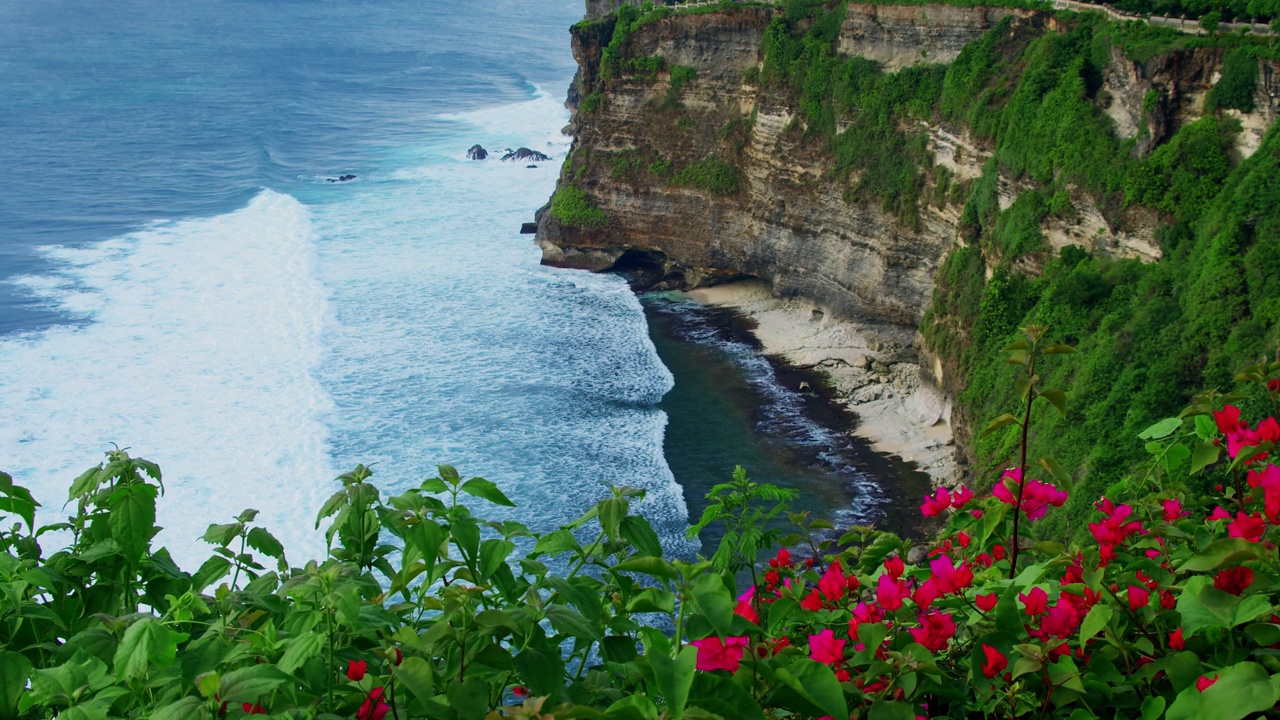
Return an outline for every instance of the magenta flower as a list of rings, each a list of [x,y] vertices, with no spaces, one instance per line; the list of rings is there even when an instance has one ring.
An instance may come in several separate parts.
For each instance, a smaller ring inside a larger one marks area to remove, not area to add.
[[[876,591],[877,601],[882,608],[889,611],[894,611],[901,608],[904,600],[908,593],[908,586],[905,580],[896,580],[886,573],[879,577]]]
[[[723,641],[717,636],[710,636],[700,640],[693,641],[689,644],[697,648],[696,669],[702,671],[728,670],[731,674],[737,671],[746,646],[748,642],[748,637],[726,637]]]
[[[950,492],[944,487],[939,487],[933,496],[925,496],[925,500],[921,508],[922,514],[926,517],[931,517],[936,516],[946,511],[952,505],[952,500]]]
[[[836,639],[832,630],[828,628],[818,634],[809,636],[810,648],[810,657],[816,661],[828,665],[838,664],[843,661],[843,651],[847,641],[843,639]]]

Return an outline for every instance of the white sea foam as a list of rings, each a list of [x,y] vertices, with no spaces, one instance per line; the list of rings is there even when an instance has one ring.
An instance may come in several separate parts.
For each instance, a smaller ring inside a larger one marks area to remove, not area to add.
[[[210,522],[224,522],[247,506],[262,510],[261,521],[282,536],[291,552],[317,554],[323,546],[309,527],[334,474],[326,452],[327,431],[321,420],[332,404],[312,373],[321,359],[320,336],[327,310],[326,294],[314,276],[314,237],[308,210],[290,196],[264,190],[243,210],[210,218],[163,224],[83,248],[45,248],[58,273],[18,281],[39,297],[90,320],[80,327],[65,326],[0,339],[0,404],[7,416],[0,430],[0,465],[33,490],[46,506],[41,520],[55,520],[71,479],[98,460],[113,441],[161,465],[168,493],[159,506],[162,540],[184,566],[204,559],[208,549],[196,540]]]

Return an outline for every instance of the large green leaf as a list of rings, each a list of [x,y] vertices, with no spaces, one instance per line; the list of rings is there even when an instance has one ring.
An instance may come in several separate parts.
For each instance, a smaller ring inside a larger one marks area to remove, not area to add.
[[[199,698],[192,696],[186,696],[175,702],[158,709],[155,713],[150,716],[151,720],[204,720],[212,716]]]
[[[1275,706],[1280,695],[1270,681],[1270,675],[1261,665],[1251,662],[1245,662],[1222,669],[1218,674],[1220,679],[1201,693],[1198,717],[1202,720],[1240,720],[1254,713],[1260,713]]]
[[[628,611],[635,613],[652,612],[670,613],[674,612],[675,597],[673,593],[659,588],[646,588],[632,597],[627,606]]]
[[[671,720],[681,720],[688,699],[695,672],[697,648],[690,646],[684,646],[675,659],[663,653],[647,653],[646,656],[653,670],[656,683],[666,702],[666,706]]]
[[[733,620],[734,598],[718,574],[704,573],[696,579],[691,591],[698,606],[718,633],[723,636],[730,632]]]
[[[679,576],[676,568],[668,561],[660,557],[648,556],[632,556],[614,566],[614,571],[640,573],[663,579],[674,579]]]
[[[1265,557],[1265,550],[1260,543],[1251,542],[1243,538],[1225,538],[1212,543],[1187,561],[1179,568],[1179,572],[1205,572],[1215,570],[1224,565]]]
[[[557,604],[547,606],[546,615],[557,632],[576,638],[599,640],[604,636],[597,625],[589,621],[582,615],[568,606]]]
[[[285,652],[277,665],[282,672],[292,674],[308,660],[317,655],[324,646],[325,636],[319,632],[310,632],[291,639],[285,643]]]
[[[155,503],[157,490],[152,486],[139,484],[119,488],[113,492],[109,500],[110,513],[109,522],[112,535],[126,559],[132,564],[136,564],[146,550],[150,540],[156,530],[155,525],[156,512]]]
[[[153,618],[143,618],[129,626],[115,654],[114,665],[117,678],[122,682],[143,677],[146,673],[149,663],[154,661],[163,666],[172,661],[176,653],[176,641],[159,621]]]
[[[517,507],[493,482],[477,477],[468,480],[462,484],[460,490],[465,493],[488,501],[498,505],[509,507]]]
[[[257,703],[286,682],[289,678],[273,665],[261,664],[237,669],[223,675],[220,695],[223,700],[233,704],[246,702]]]
[[[429,663],[421,657],[406,657],[401,664],[395,670],[396,677],[405,688],[422,703],[426,703],[434,696],[433,677]]]
[[[19,700],[26,687],[27,681],[31,674],[33,667],[29,660],[22,654],[10,651],[0,653],[0,720],[16,720],[18,713]]]
[[[693,714],[692,709],[697,708],[713,712],[727,720],[765,720],[765,716],[759,705],[742,686],[732,678],[713,673],[696,673],[690,694],[689,707],[686,708],[686,718]]]
[[[659,538],[647,519],[641,516],[629,515],[620,520],[620,533],[635,549],[638,555],[661,557],[662,549]]]
[[[1154,424],[1146,429],[1137,436],[1144,440],[1157,440],[1165,438],[1171,435],[1180,428],[1183,422],[1181,418],[1166,418]]]
[[[808,658],[798,658],[785,668],[778,668],[775,673],[780,681],[802,698],[815,706],[825,714],[838,718],[849,718],[848,707],[840,684],[831,668]]]
[[[545,649],[537,647],[529,647],[517,654],[514,660],[516,667],[534,696],[554,696],[564,687],[565,664],[558,648]]]
[[[279,559],[285,554],[283,544],[268,531],[264,528],[254,527],[248,533],[246,539],[249,546],[267,556]]]
[[[539,537],[534,548],[534,553],[545,553],[553,555],[568,551],[581,549],[577,539],[569,529],[561,529]]]
[[[916,714],[911,705],[905,702],[883,699],[875,701],[868,714],[868,720],[915,720]]]
[[[1081,646],[1105,628],[1110,621],[1113,613],[1112,608],[1107,605],[1099,604],[1090,609],[1081,624],[1079,641]]]
[[[616,701],[605,711],[605,717],[611,720],[658,720],[658,710],[651,700],[642,694],[634,694]]]

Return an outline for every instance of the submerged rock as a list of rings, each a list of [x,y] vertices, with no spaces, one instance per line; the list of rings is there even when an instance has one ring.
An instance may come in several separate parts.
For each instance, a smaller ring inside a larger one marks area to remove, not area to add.
[[[489,154],[481,145],[477,144],[468,149],[466,155],[469,160],[486,160]]]
[[[548,161],[553,158],[540,152],[524,147],[513,151],[510,150],[500,159],[505,162],[513,160],[520,161],[533,161],[537,162]]]
[[[356,179],[357,176],[354,174],[346,174],[340,176],[336,178],[328,178],[327,182],[333,183],[346,182]]]

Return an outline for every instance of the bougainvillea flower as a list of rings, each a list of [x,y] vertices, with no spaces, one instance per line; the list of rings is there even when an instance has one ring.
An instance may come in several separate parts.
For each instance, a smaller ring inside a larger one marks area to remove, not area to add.
[[[367,670],[367,665],[366,660],[350,660],[348,666],[346,673],[347,678],[352,681],[358,682],[365,677]]]
[[[996,561],[1000,561],[1004,559],[1006,552],[1006,548],[1001,544],[996,544],[992,546],[991,553]]]
[[[815,611],[821,609],[823,604],[822,597],[818,589],[814,589],[799,603],[804,610]]]
[[[1273,392],[1280,393],[1280,379],[1274,379],[1267,382],[1267,388]]]
[[[973,576],[972,572],[963,562],[958,568],[948,556],[944,555],[930,562],[931,578],[936,584],[938,591],[942,594],[951,594],[959,592],[967,588],[972,584]]]
[[[1231,538],[1243,538],[1251,542],[1259,542],[1265,529],[1265,521],[1261,516],[1255,513],[1247,515],[1242,512],[1238,512],[1235,520],[1228,524],[1228,533]]]
[[[950,638],[954,636],[956,627],[952,615],[935,612],[929,612],[919,616],[920,627],[911,628],[909,631],[915,641],[932,652],[937,652],[945,649]]]
[[[1248,472],[1247,477],[1249,486],[1255,488],[1261,486],[1265,487],[1274,485],[1280,486],[1280,467],[1273,464],[1268,464],[1263,470],[1252,470]]]
[[[1051,484],[1028,478],[1022,491],[1022,511],[1030,521],[1038,520],[1044,516],[1050,506],[1061,507],[1068,498],[1068,494]],[[1021,468],[1008,469],[993,489],[993,495],[1006,504],[1016,507],[1017,501],[1017,494],[1013,489],[1023,482]]]
[[[889,576],[895,580],[899,579],[903,574],[905,570],[905,563],[901,557],[895,556],[884,560],[884,567]]]
[[[263,705],[246,702],[242,704],[242,708],[245,714],[251,715],[262,714],[268,714]]]
[[[1163,502],[1163,519],[1167,522],[1171,523],[1182,517],[1190,515],[1190,512],[1184,512],[1179,499],[1170,499]]]
[[[966,531],[958,531],[955,535],[955,539],[961,548],[968,548],[972,542],[972,538]]]
[[[1150,597],[1150,592],[1147,588],[1139,586],[1129,586],[1127,594],[1129,606],[1132,611],[1136,611],[1149,603]]]
[[[908,586],[906,580],[896,580],[887,574],[882,574],[877,582],[876,595],[878,604],[885,610],[896,611],[902,607],[904,598],[909,594]]]
[[[1214,578],[1214,587],[1225,592],[1235,595],[1241,595],[1252,583],[1254,579],[1254,572],[1246,567],[1236,567],[1220,570]]]
[[[696,669],[702,671],[728,670],[731,674],[737,671],[746,646],[748,642],[748,637],[726,637],[723,641],[717,636],[710,636],[700,640],[693,641],[689,643],[698,649],[696,660]]]
[[[843,651],[847,641],[835,638],[832,630],[828,627],[818,634],[809,636],[810,650],[810,657],[816,661],[828,665],[834,665],[843,661]]]
[[[1131,535],[1142,532],[1142,525],[1140,521],[1127,521],[1133,510],[1131,505],[1112,506],[1111,502],[1104,500],[1096,505],[1100,511],[1104,512],[1107,516],[1101,523],[1090,523],[1088,527],[1095,538],[1100,544],[1109,545],[1120,545]]]
[[[1234,406],[1227,405],[1220,411],[1216,411],[1212,413],[1219,431],[1225,435],[1229,435],[1236,432],[1239,427],[1239,420],[1241,413],[1240,409]]]
[[[974,499],[974,493],[965,485],[961,485],[953,495],[952,502],[952,506],[957,509],[961,509]]]
[[[1229,513],[1223,506],[1219,505],[1206,517],[1206,521],[1209,522],[1227,519],[1231,519],[1231,515]]]
[[[840,561],[836,560],[830,564],[819,582],[818,588],[827,601],[834,603],[842,599],[847,589],[847,578],[843,571]]]
[[[978,594],[975,598],[975,602],[978,608],[984,612],[989,612],[995,608],[999,599],[996,593]]]
[[[775,558],[769,560],[769,566],[777,569],[790,567],[792,563],[791,555],[785,546],[784,548],[780,548]]]
[[[1176,606],[1177,598],[1170,590],[1165,590],[1160,592],[1160,606],[1162,610],[1173,610]]]
[[[1205,676],[1201,676],[1196,683],[1196,688],[1202,692],[1218,681],[1219,675],[1215,674],[1211,679]]]
[[[356,720],[384,720],[390,709],[389,705],[381,700],[384,691],[384,687],[377,687],[372,690],[361,705],[356,714]]]
[[[985,662],[982,667],[982,672],[986,678],[993,678],[1008,667],[1007,657],[997,649],[989,645],[983,644],[982,647],[985,657]]]
[[[930,578],[913,592],[912,598],[919,610],[927,610],[930,606],[941,594],[934,579]]]
[[[735,605],[734,613],[755,624],[759,624],[759,615],[750,601],[740,601]]]
[[[950,492],[944,487],[939,487],[933,496],[925,496],[924,502],[921,507],[922,514],[926,517],[931,517],[939,515],[949,509],[952,502],[952,498]]]
[[[1185,648],[1185,642],[1183,636],[1183,628],[1180,627],[1168,635],[1168,644],[1171,650],[1180,651]]]
[[[1035,587],[1029,592],[1025,594],[1019,594],[1019,598],[1026,610],[1027,614],[1034,617],[1045,613],[1047,609],[1048,597],[1047,593],[1039,587]]]

